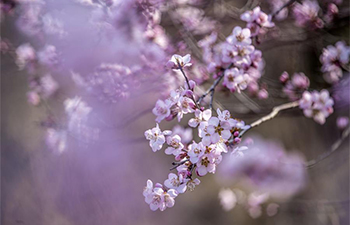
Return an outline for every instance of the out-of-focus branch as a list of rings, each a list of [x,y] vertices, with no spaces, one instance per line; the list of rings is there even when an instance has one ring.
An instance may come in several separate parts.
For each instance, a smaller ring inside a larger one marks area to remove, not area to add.
[[[169,17],[176,29],[178,29],[180,32],[185,34],[183,37],[183,38],[188,46],[189,46],[194,54],[199,61],[200,59],[201,61],[202,57],[201,51],[193,39],[193,36],[184,28],[180,26],[180,21],[176,20],[176,18],[171,11],[175,9],[171,9],[168,13]]]
[[[271,14],[272,18],[274,17],[281,11],[285,8],[290,6],[291,5],[298,0],[291,0],[287,2],[283,5],[283,6],[273,13]]]
[[[350,127],[347,128],[347,129],[343,131],[341,137],[331,146],[331,150],[323,154],[322,154],[315,159],[308,161],[306,166],[307,166],[308,170],[309,169],[313,167],[318,163],[322,161],[328,157],[336,151],[347,137],[349,136],[350,132]]]

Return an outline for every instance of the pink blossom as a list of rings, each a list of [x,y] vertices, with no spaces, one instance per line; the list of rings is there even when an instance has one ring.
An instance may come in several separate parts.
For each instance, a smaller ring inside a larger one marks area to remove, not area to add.
[[[208,36],[207,36],[203,39],[198,42],[198,46],[202,48],[210,47],[216,42],[218,34],[216,33],[218,32],[213,32]]]
[[[216,22],[205,16],[205,15],[204,11],[198,8],[188,6],[186,7],[179,7],[175,9],[176,16],[184,25],[185,29],[199,35],[208,33],[215,29],[215,26]]]
[[[279,206],[280,207],[278,204],[274,203],[271,203],[267,205],[266,211],[267,215],[271,217],[272,216],[276,215],[278,211]]]
[[[178,135],[174,135],[172,136],[168,136],[167,139],[167,143],[169,146],[169,147],[165,149],[165,153],[169,155],[173,154],[175,156],[179,155],[184,147],[184,146],[181,142],[181,137]]]
[[[275,15],[275,18],[280,21],[286,19],[288,15],[288,7],[284,7],[281,11],[280,9],[290,0],[269,0],[270,6],[272,10],[274,13],[278,10],[280,10],[278,14]]]
[[[235,207],[237,202],[237,198],[235,194],[231,189],[227,188],[223,189],[221,189],[219,193],[219,199],[222,206],[225,211],[229,211]]]
[[[238,91],[238,93],[239,93],[247,88],[250,81],[250,77],[249,75],[244,73],[236,68],[231,68],[233,69],[229,69],[225,70],[224,76],[224,80],[223,85],[224,85],[232,92]]]
[[[168,117],[169,116],[171,112],[170,107],[172,106],[172,102],[169,100],[161,101],[163,100],[157,100],[156,104],[152,111],[153,113],[153,114],[157,116],[156,121],[159,123],[164,119]]]
[[[179,125],[175,125],[172,131],[173,136],[174,135],[178,135],[180,136],[183,143],[186,144],[190,143],[192,141],[193,137],[193,129],[189,128],[186,128]]]
[[[197,144],[196,142],[191,143],[188,148],[188,153],[187,153],[190,158],[190,161],[195,164],[195,162],[196,164],[199,160],[204,154],[206,150],[206,148],[201,141]]]
[[[187,190],[192,191],[196,188],[194,187],[197,186],[200,184],[200,180],[197,178],[193,179],[192,179],[187,182]]]
[[[281,75],[280,80],[282,80],[285,82],[284,85],[283,92],[288,96],[290,100],[294,101],[300,98],[302,93],[306,90],[308,89],[310,82],[307,76],[306,77],[304,73],[295,73],[289,80],[289,76],[287,72],[285,72]]]
[[[148,179],[147,182],[146,188],[145,186],[143,190],[143,195],[145,198],[145,202],[149,205],[152,200],[153,187],[153,183],[152,181]]]
[[[302,27],[306,27],[308,24],[312,29],[321,28],[324,26],[324,22],[318,17],[318,15],[320,8],[318,2],[314,0],[305,0],[300,4],[301,3],[296,3],[293,9],[293,13],[295,18],[296,24],[296,25]]]
[[[156,127],[145,131],[144,136],[145,134],[146,139],[150,141],[150,143],[149,144],[153,151],[154,152],[160,150],[165,142],[165,135],[170,135],[171,133],[171,131],[166,131],[162,132],[160,129],[158,124],[156,124]]]
[[[206,146],[206,150],[204,155],[200,158],[196,164],[196,172],[198,175],[199,176],[203,176],[207,174],[208,173],[215,173],[217,165],[221,162],[222,158],[221,154],[221,150],[219,151],[216,150],[217,146],[215,145],[209,145],[211,146]]]
[[[168,68],[175,69],[181,69],[188,66],[189,66],[193,65],[190,63],[191,59],[191,55],[189,54],[186,55],[182,57],[182,56],[175,54],[174,54],[168,62],[167,65]]]
[[[230,131],[231,127],[229,122],[225,121],[221,121],[216,117],[212,117],[207,121],[209,122],[201,122],[200,126],[199,127],[199,135],[202,139],[203,144],[207,146],[211,144],[214,144],[218,142],[222,139],[222,140],[226,141],[231,137],[231,133]]]
[[[50,74],[46,74],[46,75],[40,78],[40,93],[43,98],[46,99],[53,95],[58,89],[59,87],[59,85],[53,78]]]
[[[253,10],[249,11],[246,12],[241,15],[241,20],[245,21],[248,23],[247,26],[251,31],[251,36],[256,36],[264,32],[263,29],[264,28],[270,28],[274,26],[274,23],[270,20],[272,20],[271,16],[267,15],[266,13],[262,12],[260,6],[256,7]]]
[[[29,103],[35,106],[37,106],[40,102],[41,100],[39,95],[37,91],[31,91],[27,92],[27,99]]]
[[[250,39],[251,34],[249,29],[247,28],[242,29],[242,28],[237,26],[237,27],[234,28],[231,35],[226,38],[226,41],[231,44],[236,45],[250,45],[252,42],[251,37]]]
[[[160,211],[164,211],[167,207],[169,208],[174,206],[175,202],[174,198],[178,195],[177,192],[173,189],[171,189],[167,191],[165,191],[161,188],[160,187],[156,187],[155,189],[154,187],[152,194],[151,193],[152,198],[151,202],[148,204],[150,204],[150,208],[152,211],[156,211],[158,208]]]
[[[46,132],[46,143],[48,147],[57,153],[60,154],[66,150],[67,144],[67,132],[63,130],[57,130],[53,128],[48,128]]]
[[[202,121],[208,121],[209,119],[212,115],[212,111],[209,109],[205,109],[207,110],[202,111],[198,109],[196,109],[194,114],[195,116],[195,118],[191,118],[188,123],[189,126],[194,128],[198,126]]]
[[[344,130],[349,124],[349,117],[343,116],[342,117],[338,117],[337,120],[337,126],[340,130]]]
[[[177,175],[173,173],[169,173],[168,178],[169,179],[165,180],[164,184],[167,188],[176,190],[179,193],[183,193],[186,191],[187,187],[187,181],[190,179],[185,179],[182,174]]]
[[[56,51],[56,47],[52,45],[47,45],[42,50],[38,52],[38,57],[39,63],[48,67],[53,67],[57,65],[59,61],[58,59],[58,55]]]
[[[36,57],[36,52],[32,46],[28,43],[20,45],[16,50],[16,53],[17,57],[16,62],[18,66],[21,70],[25,68],[29,70],[30,73],[33,73],[35,69],[36,65],[37,55]]]
[[[322,65],[321,71],[324,73],[324,77],[327,82],[330,83],[334,83],[339,81],[343,74],[342,69],[342,67],[348,64],[349,63],[350,47],[345,44],[344,42],[340,41],[333,46],[330,45],[323,49],[323,52],[320,58]]]
[[[87,79],[87,84],[86,88],[91,92],[97,95],[98,98],[103,101],[115,103],[122,98],[126,98],[131,95],[131,92],[134,85],[135,80],[132,74],[132,71],[127,67],[122,65],[116,64],[102,64],[96,68],[93,74],[90,74]]]
[[[304,110],[303,111],[305,116],[310,118],[311,116],[317,123],[321,124],[324,124],[328,116],[333,113],[333,106],[334,102],[332,98],[329,96],[329,92],[326,90],[322,90],[321,92],[313,91],[312,93],[305,91],[302,96],[302,97],[299,102],[299,107]]]
[[[179,108],[179,111],[177,116],[179,122],[182,119],[184,114],[192,113],[194,112],[195,104],[193,100],[187,97],[181,96],[177,104]]]

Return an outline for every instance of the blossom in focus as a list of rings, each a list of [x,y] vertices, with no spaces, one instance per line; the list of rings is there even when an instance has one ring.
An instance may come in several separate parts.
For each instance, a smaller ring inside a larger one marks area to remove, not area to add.
[[[179,109],[177,117],[178,117],[178,121],[180,122],[180,121],[183,117],[184,114],[190,113],[194,112],[195,104],[193,100],[187,97],[183,96],[182,95],[179,99],[178,104],[177,104]]]
[[[165,180],[164,184],[167,188],[176,190],[179,193],[183,193],[186,191],[187,187],[187,181],[190,179],[185,179],[182,174],[177,175],[173,173],[169,173],[168,178],[169,179]]]
[[[202,144],[204,143],[199,142],[198,144],[195,142],[191,143],[188,148],[188,153],[187,153],[190,158],[190,161],[193,163],[197,163],[199,160],[204,154],[206,150],[206,147]]]
[[[143,194],[145,198],[145,202],[150,205],[150,209],[155,212],[158,208],[160,211],[164,211],[167,207],[173,207],[175,203],[175,198],[178,194],[174,189],[170,189],[166,192],[161,185],[158,184],[157,183],[153,189],[153,184],[151,180],[147,180],[147,186],[143,189]]]
[[[250,76],[242,71],[240,71],[236,68],[231,68],[233,69],[229,69],[225,70],[224,76],[224,80],[223,85],[225,85],[231,92],[235,92],[236,90],[239,94],[241,90],[245,90],[247,87],[251,79],[250,80]]]
[[[218,164],[222,161],[222,154],[221,156],[222,150],[218,148],[221,146],[217,145],[211,145],[205,147],[206,149],[205,153],[202,155],[196,164],[196,172],[198,176],[203,176],[207,174],[208,173],[213,173],[213,175],[216,171],[216,168]]]
[[[333,109],[334,101],[330,96],[328,91],[326,90],[322,90],[321,92],[315,91],[311,93],[307,91],[304,92],[301,99],[299,101],[299,107],[304,110],[303,111],[305,116],[309,118],[313,118],[316,122],[320,124],[324,124],[328,116],[333,113]]]
[[[192,181],[192,179],[187,182],[187,190],[192,191],[196,188],[194,187],[197,186],[200,184],[200,180],[197,178],[193,179]]]
[[[181,137],[178,135],[174,135],[172,136],[168,136],[167,139],[167,143],[169,146],[169,147],[165,149],[165,153],[169,155],[173,154],[175,156],[179,155],[184,147],[184,146],[181,142]]]
[[[186,55],[182,57],[182,56],[175,54],[174,54],[168,62],[167,65],[168,68],[175,69],[181,69],[188,66],[189,66],[193,65],[190,63],[191,59],[191,55],[189,54]]]
[[[189,126],[194,128],[198,126],[202,121],[208,121],[212,115],[212,111],[209,109],[202,111],[198,109],[196,109],[194,114],[195,116],[195,118],[191,118],[188,123]]]
[[[160,129],[158,124],[155,125],[157,126],[153,128],[146,131],[145,130],[144,136],[145,134],[146,139],[150,141],[149,144],[153,151],[154,152],[160,150],[165,142],[165,135],[170,135],[171,133],[171,131],[166,131],[162,132]]]
[[[236,45],[250,45],[252,42],[251,37],[250,39],[251,34],[250,30],[247,28],[242,29],[242,28],[237,26],[237,27],[234,28],[231,35],[226,38],[226,41],[231,44]]]
[[[229,122],[220,120],[216,117],[212,117],[207,121],[209,122],[201,122],[199,128],[199,135],[202,139],[203,144],[207,146],[211,144],[214,144],[220,141],[221,138],[226,141],[231,137],[231,133],[230,131],[232,127]]]

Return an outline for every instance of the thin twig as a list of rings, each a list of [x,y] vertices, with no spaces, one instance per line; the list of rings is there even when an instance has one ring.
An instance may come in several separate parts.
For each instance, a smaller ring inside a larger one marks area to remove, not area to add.
[[[282,110],[293,108],[297,107],[299,104],[299,102],[297,101],[293,102],[292,102],[280,105],[281,106],[274,107],[271,113],[252,123],[250,126],[252,128],[257,126],[264,122],[273,118]]]
[[[281,11],[285,8],[290,6],[291,5],[298,0],[291,0],[289,1],[283,5],[283,6],[273,13],[271,15],[272,19],[274,17]]]
[[[347,129],[343,131],[341,137],[331,146],[331,150],[327,152],[322,154],[315,159],[308,161],[306,166],[307,166],[308,170],[309,169],[313,167],[318,163],[322,161],[328,157],[333,153],[340,147],[342,143],[349,135],[350,131],[350,127],[347,128]]]
[[[189,159],[178,162],[174,162],[171,164],[175,165],[171,168],[170,167],[170,171],[175,169],[181,165],[182,165],[188,161],[190,160],[187,160]]]
[[[180,70],[183,75],[185,79],[189,89],[190,89],[190,86],[189,81],[184,71],[183,72],[183,68],[180,66],[182,65],[178,65]]]
[[[191,89],[188,78],[187,77],[184,71],[183,72],[183,68],[179,65],[178,65],[180,70],[184,77],[186,81],[188,88],[188,89],[192,90]],[[198,109],[200,108],[196,100],[195,99],[194,94],[192,94],[191,98],[195,104]]]
[[[212,93],[212,94],[211,94],[213,98],[213,93],[215,91],[215,88],[220,82],[224,76],[224,74],[222,74],[222,75],[218,77],[207,91],[199,98],[197,102],[198,102],[199,105],[203,99],[209,94]],[[212,101],[213,101],[211,98],[211,103],[212,105]]]

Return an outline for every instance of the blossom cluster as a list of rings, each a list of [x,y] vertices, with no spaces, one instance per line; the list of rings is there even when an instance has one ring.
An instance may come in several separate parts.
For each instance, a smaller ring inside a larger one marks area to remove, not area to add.
[[[272,22],[272,18],[271,15],[268,15],[262,11],[260,7],[258,6],[253,9],[253,10],[243,13],[240,18],[244,21],[248,22],[247,23],[247,28],[249,28],[253,37],[265,33],[267,28],[271,28],[275,26],[276,25]]]
[[[241,92],[249,87],[255,87],[253,93],[255,93],[259,91],[257,83],[263,73],[264,64],[261,51],[256,49],[252,44],[251,33],[250,29],[247,28],[235,27],[230,36],[227,37],[225,42],[214,45],[218,36],[214,33],[199,42],[199,44],[203,50],[203,58],[208,64],[208,71],[218,75],[216,76],[224,76],[223,85],[228,88],[232,92]]]
[[[295,18],[296,25],[301,27],[305,27],[307,26],[313,28],[311,29],[321,28],[325,25],[324,24],[323,20],[319,17],[320,11],[320,7],[317,1],[315,0],[305,0],[300,3],[296,3],[293,9],[293,13]]]
[[[293,101],[300,99],[301,95],[305,91],[309,88],[310,82],[307,76],[303,73],[302,72],[293,74],[294,75],[290,78],[288,73],[284,71],[280,77],[280,80],[284,86],[283,88],[283,92],[287,95],[290,100]]]
[[[324,79],[329,83],[334,83],[338,82],[343,75],[343,68],[344,68],[349,65],[350,47],[346,45],[343,41],[340,41],[335,44],[335,46],[330,45],[323,49],[322,55],[320,56],[320,60],[322,64],[322,66],[321,70],[324,74]]]
[[[193,190],[200,182],[198,178],[193,179],[193,170],[199,176],[203,176],[209,173],[215,173],[218,165],[222,160],[222,153],[227,153],[229,141],[232,143],[240,143],[239,135],[241,131],[248,128],[243,121],[239,121],[232,118],[228,110],[221,111],[220,109],[217,110],[218,116],[216,117],[211,115],[211,110],[206,110],[202,111],[196,108],[195,117],[189,120],[189,126],[194,128],[198,126],[198,135],[201,139],[201,142],[197,143],[193,141],[189,144],[183,143],[182,139],[179,135],[167,130],[163,131],[160,129],[158,124],[153,128],[146,131],[145,136],[154,152],[161,150],[164,144],[168,146],[165,150],[165,154],[169,155],[173,155],[175,159],[174,163],[177,173],[170,173],[164,183],[165,187],[158,184],[154,190],[150,180],[144,192],[146,204],[147,202],[152,210],[160,209],[162,211],[167,207],[172,207],[174,203],[174,199],[178,194],[183,193],[187,190]],[[170,192],[175,194],[166,197],[171,203],[168,204],[161,196]]]
[[[296,25],[302,27],[307,27],[313,29],[319,29],[333,22],[339,12],[338,6],[343,2],[336,0],[325,1],[325,4],[322,4],[326,7],[322,10],[317,0],[304,0],[299,3],[295,3],[293,7],[293,13],[295,20]]]
[[[275,199],[288,199],[300,191],[304,187],[306,180],[306,174],[305,161],[299,154],[293,153],[287,153],[281,145],[275,142],[267,141],[257,137],[251,137],[253,138],[248,138],[236,149],[241,149],[244,145],[244,153],[239,155],[235,154],[231,154],[230,157],[226,157],[218,174],[225,178],[229,177],[234,183],[239,182],[244,184],[246,189],[264,193]]]
[[[31,74],[33,74],[37,72],[40,66],[45,68],[48,69],[55,69],[59,63],[59,59],[57,51],[55,46],[51,45],[47,45],[42,49],[37,52],[32,46],[31,44],[27,43],[20,45],[16,50],[16,62],[20,70],[25,69]]]
[[[303,111],[305,116],[309,118],[313,118],[316,122],[320,124],[324,124],[326,119],[329,115],[333,113],[333,109],[334,101],[330,96],[328,91],[326,90],[319,91],[321,92],[315,91],[311,92],[305,91],[302,96],[302,97],[299,101],[299,107],[304,110]]]
[[[217,109],[217,116],[213,116],[211,109],[199,108],[198,104],[193,93],[195,86],[195,82],[190,80],[185,86],[171,92],[169,97],[165,101],[158,100],[153,111],[156,117],[156,121],[159,122],[165,119],[169,120],[177,116],[179,121],[182,119],[184,114],[194,114],[194,117],[187,122],[190,127],[198,129],[198,136],[202,140],[199,142],[182,141],[181,136],[168,130],[162,131],[157,123],[154,128],[145,131],[145,136],[154,152],[161,150],[166,143],[165,154],[169,155],[173,155],[175,159],[174,163],[177,173],[170,173],[167,180],[164,183],[164,187],[158,183],[154,189],[151,181],[148,181],[144,193],[146,203],[150,204],[150,208],[155,211],[159,208],[162,212],[166,207],[172,207],[174,204],[174,199],[178,194],[183,193],[187,190],[193,190],[196,185],[200,182],[198,178],[193,178],[193,171],[199,176],[203,176],[209,173],[215,173],[217,166],[222,160],[222,153],[227,153],[229,144],[240,143],[240,132],[249,128],[243,121],[233,119],[229,111]],[[168,67],[174,69],[183,71],[183,68],[189,64],[189,56],[182,57],[178,55],[174,55],[168,63]]]
[[[57,91],[59,86],[58,84],[49,73],[39,78],[32,78],[29,83],[29,86],[30,90],[27,94],[28,102],[35,106],[39,104],[43,98],[45,101]]]

